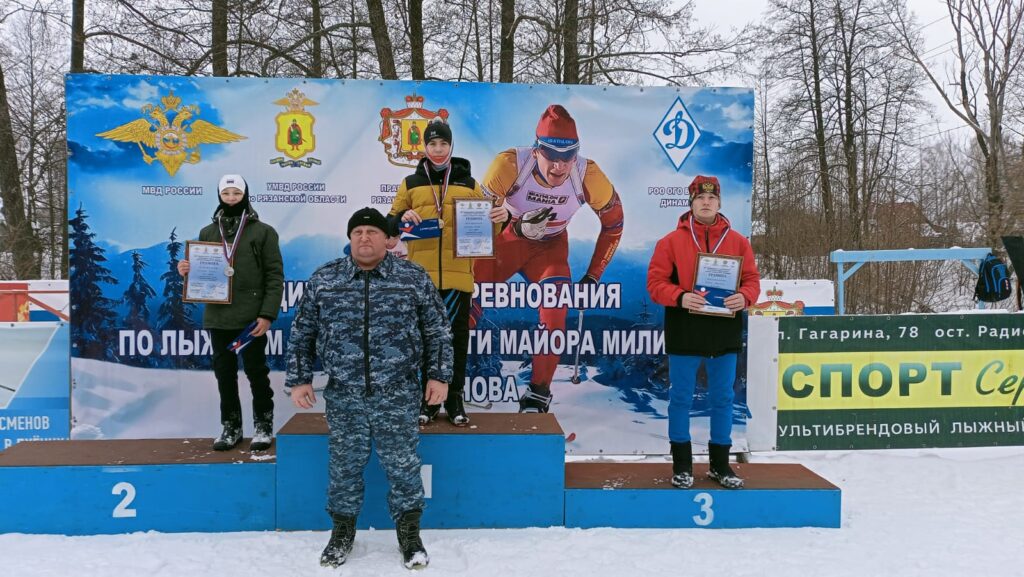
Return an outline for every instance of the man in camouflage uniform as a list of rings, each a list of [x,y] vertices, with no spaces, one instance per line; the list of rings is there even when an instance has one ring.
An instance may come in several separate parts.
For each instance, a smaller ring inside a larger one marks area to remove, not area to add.
[[[317,401],[311,384],[315,357],[319,357],[329,378],[324,393],[329,434],[329,469],[328,510],[335,524],[331,538],[320,560],[323,566],[336,567],[344,563],[353,546],[356,518],[362,506],[364,489],[363,472],[374,443],[390,484],[388,503],[407,568],[424,567],[429,561],[418,532],[424,502],[419,457],[417,453],[419,408],[424,396],[419,373],[421,365],[427,367],[428,384],[425,395],[429,404],[441,403],[446,397],[453,366],[452,339],[444,306],[427,273],[417,264],[399,259],[387,252],[387,221],[376,209],[366,208],[357,211],[347,223],[352,255],[324,264],[309,278],[290,333],[286,386],[296,407],[308,409]]]

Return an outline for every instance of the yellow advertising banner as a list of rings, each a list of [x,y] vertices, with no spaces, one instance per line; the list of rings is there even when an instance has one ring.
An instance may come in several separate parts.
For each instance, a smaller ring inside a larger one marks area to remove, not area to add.
[[[779,411],[794,410],[904,409],[915,408],[1005,407],[1024,406],[1024,350],[973,350],[969,351],[907,351],[822,353],[784,353],[779,355],[779,384],[778,407]]]

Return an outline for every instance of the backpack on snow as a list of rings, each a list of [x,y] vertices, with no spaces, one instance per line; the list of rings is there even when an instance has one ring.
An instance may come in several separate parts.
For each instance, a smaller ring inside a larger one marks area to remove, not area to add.
[[[975,291],[975,298],[980,301],[987,302],[997,302],[1008,298],[1012,293],[1008,267],[1003,261],[990,252],[983,260],[979,268],[979,276]]]

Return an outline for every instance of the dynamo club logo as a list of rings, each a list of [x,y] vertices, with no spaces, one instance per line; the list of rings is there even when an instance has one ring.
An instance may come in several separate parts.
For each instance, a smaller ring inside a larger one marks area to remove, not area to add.
[[[696,123],[689,114],[681,99],[677,97],[653,133],[653,135],[677,171],[681,168],[700,137],[701,133]]]

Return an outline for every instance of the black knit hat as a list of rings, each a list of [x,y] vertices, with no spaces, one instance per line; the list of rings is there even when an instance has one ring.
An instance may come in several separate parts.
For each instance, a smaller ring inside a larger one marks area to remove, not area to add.
[[[388,224],[386,218],[376,208],[366,207],[355,212],[348,221],[347,234],[350,239],[352,232],[356,227],[363,225],[373,226],[378,228],[388,234]]]
[[[439,119],[434,119],[428,123],[423,135],[423,143],[429,143],[432,139],[439,138],[446,142],[450,145],[453,144],[453,138],[450,126],[445,122]]]

